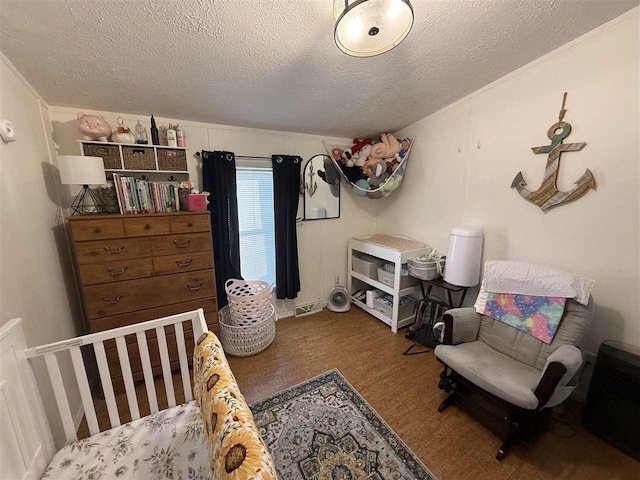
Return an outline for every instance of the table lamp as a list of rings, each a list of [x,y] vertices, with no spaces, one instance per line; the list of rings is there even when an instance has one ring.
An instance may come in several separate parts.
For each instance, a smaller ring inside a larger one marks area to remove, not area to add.
[[[106,183],[106,179],[103,159],[99,157],[71,155],[60,155],[58,158],[58,166],[62,184],[75,185],[82,185],[82,188],[71,204],[72,215],[78,214],[80,215],[100,213],[101,199],[93,190],[89,189],[89,185],[101,185]],[[89,203],[87,197],[90,197],[91,201]]]

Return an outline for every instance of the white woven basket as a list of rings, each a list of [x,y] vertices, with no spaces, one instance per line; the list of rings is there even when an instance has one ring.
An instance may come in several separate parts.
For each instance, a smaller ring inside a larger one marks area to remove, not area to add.
[[[247,280],[229,279],[225,284],[232,324],[240,326],[247,326],[260,322],[265,318],[272,313],[273,306],[271,300],[271,296],[273,287],[270,283],[258,280]]]
[[[276,318],[275,309],[271,305],[271,313],[261,321],[250,325],[244,326],[232,325],[229,306],[224,306],[219,313],[220,341],[226,354],[238,356],[248,356],[256,354],[264,350],[275,340],[276,328],[275,322]]]

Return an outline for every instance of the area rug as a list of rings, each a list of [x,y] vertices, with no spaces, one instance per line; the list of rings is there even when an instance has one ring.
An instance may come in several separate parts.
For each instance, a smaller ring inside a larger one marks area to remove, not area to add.
[[[274,458],[279,476],[284,480],[370,480],[405,479],[430,480],[435,478],[422,463],[378,414],[336,369],[335,369],[252,405],[251,409],[260,432]]]

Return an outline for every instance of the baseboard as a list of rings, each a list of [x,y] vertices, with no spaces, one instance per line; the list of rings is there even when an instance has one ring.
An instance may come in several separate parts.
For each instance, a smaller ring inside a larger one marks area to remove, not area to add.
[[[79,429],[81,424],[84,417],[84,409],[82,404],[80,404],[79,408],[75,415],[74,416],[74,426],[76,433]]]

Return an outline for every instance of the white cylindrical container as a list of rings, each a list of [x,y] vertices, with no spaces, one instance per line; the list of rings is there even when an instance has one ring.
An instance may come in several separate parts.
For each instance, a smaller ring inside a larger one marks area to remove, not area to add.
[[[457,227],[451,230],[449,247],[446,259],[444,278],[445,281],[453,285],[468,287],[476,286],[479,282],[481,267],[483,236],[483,230],[477,227]]]

